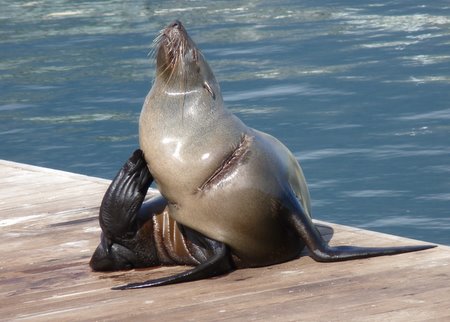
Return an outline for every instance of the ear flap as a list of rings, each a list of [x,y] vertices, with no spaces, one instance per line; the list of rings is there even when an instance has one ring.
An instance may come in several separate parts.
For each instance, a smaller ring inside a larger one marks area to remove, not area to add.
[[[216,98],[216,96],[213,90],[209,84],[208,82],[207,84],[206,80],[203,85],[203,86],[211,95],[214,101]]]

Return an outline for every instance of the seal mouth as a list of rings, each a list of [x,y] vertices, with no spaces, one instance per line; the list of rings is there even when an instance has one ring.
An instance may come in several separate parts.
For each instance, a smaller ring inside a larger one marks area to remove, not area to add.
[[[185,28],[181,22],[176,20],[160,32],[160,33],[154,42],[157,53],[156,62],[157,68],[163,73],[176,69],[178,65],[188,57],[194,62],[198,62],[199,53],[194,43],[190,38]]]

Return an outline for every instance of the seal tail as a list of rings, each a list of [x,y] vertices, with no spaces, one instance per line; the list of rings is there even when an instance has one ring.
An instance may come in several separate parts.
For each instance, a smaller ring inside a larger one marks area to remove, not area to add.
[[[290,204],[293,205],[293,210],[289,213],[288,218],[289,224],[292,225],[297,232],[299,236],[305,243],[313,259],[320,262],[333,262],[372,257],[399,254],[424,250],[436,247],[436,245],[421,245],[405,246],[383,247],[369,247],[347,246],[337,246],[333,247],[328,245],[321,235],[309,216],[306,214],[297,198],[293,197]]]

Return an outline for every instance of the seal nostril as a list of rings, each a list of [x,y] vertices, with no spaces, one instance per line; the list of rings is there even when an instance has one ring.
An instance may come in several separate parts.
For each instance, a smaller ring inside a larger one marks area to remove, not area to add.
[[[180,21],[178,20],[176,20],[169,26],[173,28],[177,28],[181,29],[182,27],[182,25]]]

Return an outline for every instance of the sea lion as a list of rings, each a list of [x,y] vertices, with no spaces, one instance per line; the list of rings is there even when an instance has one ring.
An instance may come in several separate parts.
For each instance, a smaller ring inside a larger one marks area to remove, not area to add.
[[[198,266],[183,273],[156,280],[126,285],[118,288],[138,288],[190,281],[222,274],[237,268],[266,266],[298,258],[306,245],[313,260],[329,262],[409,252],[427,249],[435,245],[425,245],[375,248],[344,246],[329,246],[312,222],[310,198],[305,178],[297,160],[283,144],[272,136],[248,127],[225,108],[218,82],[203,55],[188,35],[181,22],[175,21],[162,31],[156,41],[156,77],[142,109],[139,125],[140,146],[145,158],[137,151],[119,175],[105,195],[100,213],[100,222],[103,232],[102,242],[91,260],[91,266],[96,270],[102,261],[108,264],[99,268],[110,269],[159,265],[145,257],[163,252],[145,239],[152,234],[160,238],[161,228],[155,229],[145,223],[146,212],[151,226],[158,216],[154,206],[147,204],[141,205],[147,188],[154,179],[163,198],[159,205],[164,208],[163,213],[175,221],[173,232],[181,237],[186,245],[179,253],[190,253],[185,259],[182,255],[176,263]],[[149,170],[142,166],[146,162]],[[178,250],[171,249],[177,255]]]

